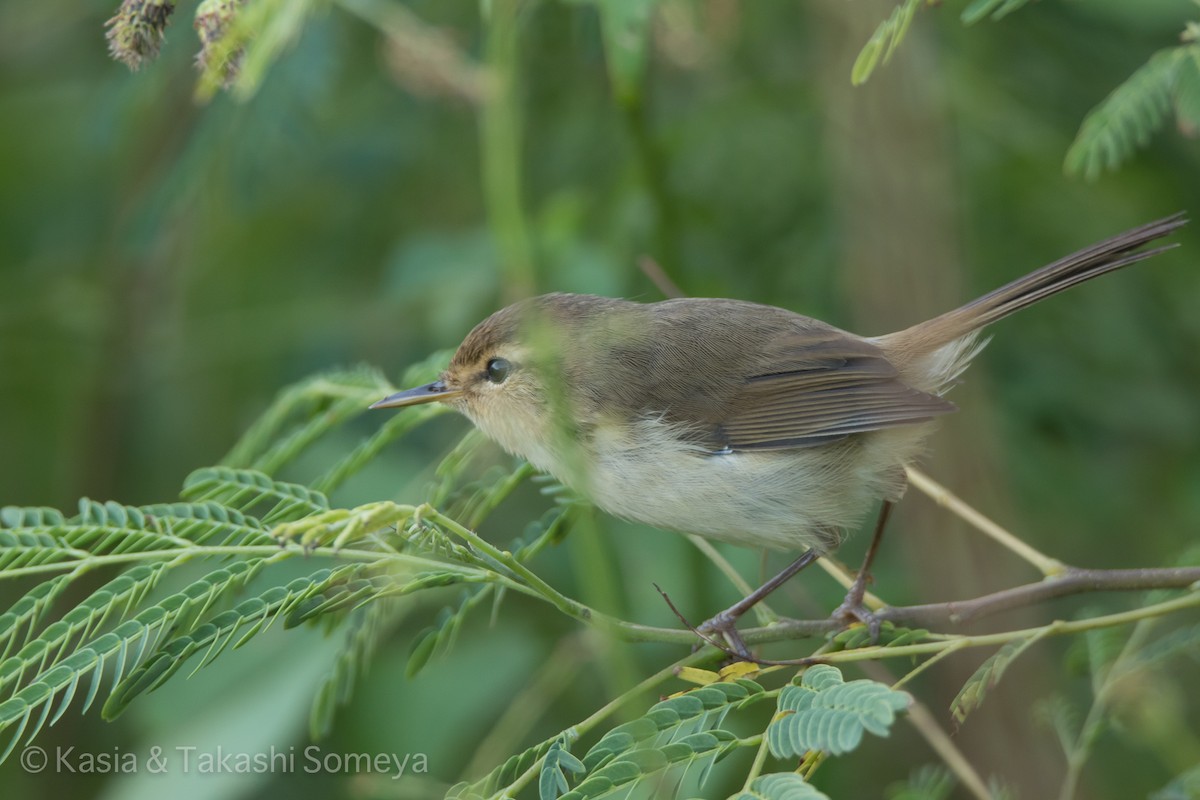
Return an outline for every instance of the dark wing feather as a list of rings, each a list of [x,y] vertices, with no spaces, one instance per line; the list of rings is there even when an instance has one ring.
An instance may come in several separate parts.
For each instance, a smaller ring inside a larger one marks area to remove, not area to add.
[[[831,443],[852,434],[926,421],[957,409],[953,404],[940,397],[914,389],[902,382],[896,369],[872,343],[835,329],[821,328],[789,332],[774,339],[758,363],[770,365],[770,371],[749,376],[727,407],[732,412],[719,422],[718,439],[731,450],[757,450],[808,447]]]

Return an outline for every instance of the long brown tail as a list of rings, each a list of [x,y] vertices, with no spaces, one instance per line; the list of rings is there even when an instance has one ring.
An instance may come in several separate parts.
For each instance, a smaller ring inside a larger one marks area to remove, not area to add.
[[[957,340],[1045,298],[1083,282],[1141,261],[1177,246],[1169,244],[1146,250],[1137,250],[1147,244],[1170,234],[1187,223],[1184,212],[1176,214],[1125,232],[1079,251],[1016,280],[954,310],[904,330],[882,338],[894,348],[912,356],[928,353]]]

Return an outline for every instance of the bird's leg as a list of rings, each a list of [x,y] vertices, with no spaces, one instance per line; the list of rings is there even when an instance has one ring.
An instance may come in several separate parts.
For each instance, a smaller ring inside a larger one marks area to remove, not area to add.
[[[868,626],[873,641],[878,638],[881,624],[879,618],[863,605],[867,584],[871,579],[869,571],[874,559],[894,503],[886,500],[882,504],[871,542],[868,548],[862,565],[848,591],[843,602],[832,614],[833,619],[846,622],[858,621]]]
[[[810,549],[757,589],[733,605],[701,624],[696,630],[700,633],[716,633],[721,635],[729,645],[733,652],[744,660],[754,661],[745,643],[737,631],[736,624],[740,617],[820,556],[816,549]]]

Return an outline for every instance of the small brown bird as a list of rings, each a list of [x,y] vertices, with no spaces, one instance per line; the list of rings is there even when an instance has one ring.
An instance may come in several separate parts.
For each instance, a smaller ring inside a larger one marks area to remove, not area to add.
[[[937,418],[957,408],[943,396],[986,343],[976,337],[982,328],[1059,291],[1145,259],[1170,248],[1139,249],[1186,223],[1181,213],[1110,238],[1024,276],[957,309],[895,333],[865,338],[781,308],[727,299],[675,299],[649,304],[586,295],[548,294],[501,309],[472,329],[437,382],[386,397],[372,408],[404,406],[432,401],[447,402],[508,451],[523,457],[618,517],[742,545],[807,551],[762,588],[700,627],[722,633],[739,654],[747,653],[733,626],[739,616],[818,555],[830,551],[878,500],[884,503],[868,559],[838,616],[873,621],[861,604],[868,568],[888,510],[906,489],[905,467],[918,458]]]

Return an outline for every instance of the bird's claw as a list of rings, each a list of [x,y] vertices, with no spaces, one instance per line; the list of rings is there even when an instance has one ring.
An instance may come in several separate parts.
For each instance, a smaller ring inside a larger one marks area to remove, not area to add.
[[[723,649],[731,655],[739,659],[752,662],[755,660],[736,627],[738,617],[732,615],[726,610],[716,615],[694,629],[704,643],[711,643],[708,639],[713,638],[719,647],[721,640],[727,645]],[[697,642],[696,649],[700,646],[702,642]]]
[[[848,626],[857,622],[866,626],[870,636],[870,643],[875,644],[879,639],[881,631],[882,619],[862,604],[861,599],[855,600],[848,596],[844,602],[836,608],[831,615],[831,619]]]

